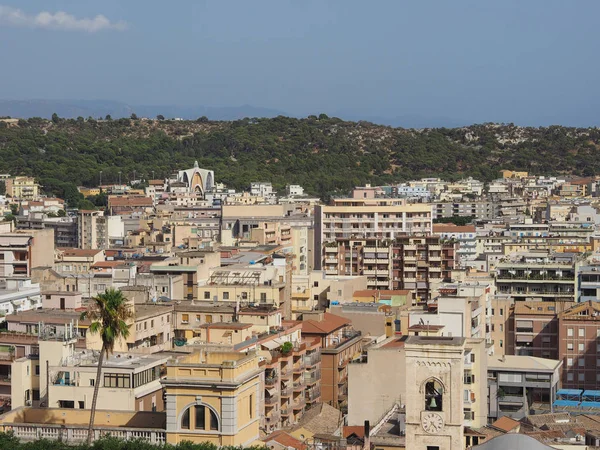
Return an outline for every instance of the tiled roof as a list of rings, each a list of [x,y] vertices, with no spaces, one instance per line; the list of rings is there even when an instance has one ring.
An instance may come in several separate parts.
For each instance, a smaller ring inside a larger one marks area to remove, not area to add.
[[[301,441],[295,438],[285,431],[281,430],[278,430],[263,438],[263,442],[275,441],[280,444],[288,448],[300,449],[301,450],[305,450],[309,447]]]
[[[495,428],[508,433],[509,432],[520,426],[520,422],[517,421],[507,416],[503,416],[490,425]]]
[[[346,318],[329,313],[324,313],[322,321],[311,320],[302,321],[302,334],[328,334],[345,326],[351,324],[351,320]]]
[[[301,418],[299,422],[293,429],[297,429],[304,428],[314,434],[334,434],[339,429],[342,418],[342,413],[334,407],[325,403],[321,403],[308,410]]]

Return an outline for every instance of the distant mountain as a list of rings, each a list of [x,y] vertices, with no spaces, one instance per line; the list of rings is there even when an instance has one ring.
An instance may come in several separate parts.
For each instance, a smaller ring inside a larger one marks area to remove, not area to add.
[[[54,112],[64,118],[76,118],[80,116],[86,118],[90,116],[97,118],[109,115],[115,118],[129,117],[133,112],[139,117],[146,117],[153,118],[160,114],[168,118],[196,119],[201,116],[205,116],[212,120],[234,120],[246,117],[263,117],[268,118],[286,114],[285,112],[272,109],[244,105],[237,107],[185,106],[167,105],[131,105],[121,102],[97,100],[0,100],[0,116],[8,116],[16,118],[26,118],[35,117],[50,118]]]

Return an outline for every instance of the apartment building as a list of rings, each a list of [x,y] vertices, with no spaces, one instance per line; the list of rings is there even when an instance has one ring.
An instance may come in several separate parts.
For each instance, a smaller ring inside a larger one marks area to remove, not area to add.
[[[16,231],[12,233],[4,234],[0,235],[0,278],[7,277],[31,277],[33,268],[44,266],[52,266],[54,255],[54,243],[53,230],[49,229],[42,230]]]
[[[513,335],[511,335],[513,314],[514,301],[510,296],[498,294],[491,297],[491,305],[489,309],[489,326],[488,331],[491,337],[494,349],[494,355],[500,357],[505,354],[513,354],[514,348]],[[527,302],[520,302],[521,305]]]
[[[71,217],[58,217],[50,218],[44,213],[34,213],[30,212],[28,216],[17,216],[17,230],[40,230],[50,228],[54,230],[54,239],[55,247],[75,247],[78,245],[77,234],[77,222]]]
[[[348,364],[362,352],[362,335],[351,328],[351,323],[348,319],[328,313],[317,312],[303,314],[302,327],[302,336],[308,340],[315,339],[321,342],[321,400],[343,411],[347,411],[348,381]]]
[[[393,239],[399,234],[431,233],[432,227],[431,206],[427,204],[407,204],[405,200],[399,199],[365,198],[353,198],[349,199],[334,199],[333,204],[325,206],[315,205],[315,249],[322,249],[327,244],[335,242],[339,239],[362,239],[371,238],[383,240],[388,239]],[[320,269],[324,267],[323,253],[316,253],[315,268]]]
[[[571,307],[575,303],[560,301],[520,301],[515,303],[506,329],[508,345],[505,354],[523,355],[552,359],[560,359],[559,336],[559,314]],[[499,311],[501,315],[506,311]]]
[[[6,190],[6,195],[15,199],[24,200],[34,200],[39,198],[39,186],[33,177],[18,176],[16,177],[8,178],[5,180]]]
[[[130,333],[127,339],[119,339],[115,344],[115,351],[122,352],[132,351],[149,354],[172,349],[171,341],[173,336],[171,325],[173,306],[169,305],[149,304],[132,304],[133,316],[130,327]],[[86,347],[95,350],[100,350],[102,343],[99,334],[86,333]]]
[[[559,360],[529,356],[522,356],[506,355],[500,357],[496,356],[488,358],[488,368],[487,381],[489,388],[489,411],[488,418],[492,421],[505,416],[518,420],[530,415],[532,410],[545,411],[551,410],[560,384],[560,378],[563,362]]]
[[[259,365],[259,356],[254,352],[246,354],[235,352],[197,352],[167,364],[167,376],[160,381],[165,389],[166,405],[166,421],[167,443],[178,444],[184,441],[199,443],[209,442],[218,446],[248,446],[259,438],[260,416],[264,407],[262,378],[264,374],[264,368]]]
[[[262,350],[261,354],[266,357],[264,389],[264,414],[265,420],[264,427],[270,432],[297,423],[308,409],[320,402],[321,390],[320,382],[321,376],[321,356],[320,352],[321,344],[320,340],[302,339],[301,334],[301,325],[297,323],[291,326],[284,327],[276,336],[271,335],[261,338],[258,344]],[[292,343],[291,349],[283,346],[286,342]]]
[[[202,329],[209,330],[212,324],[218,324],[222,326],[234,323],[238,323],[251,326],[250,333],[263,333],[273,329],[281,328],[282,318],[281,311],[273,307],[260,305],[250,306],[246,304],[238,305],[232,302],[221,302],[217,303],[207,302],[195,302],[183,301],[174,305],[173,318],[173,325],[175,338],[190,341],[197,337],[199,341],[213,342],[205,330],[203,339]],[[230,343],[234,344],[232,338]]]
[[[104,211],[90,210],[78,210],[77,230],[78,242],[77,247],[83,249],[104,249],[108,248],[108,231],[104,215]]]
[[[460,263],[464,268],[466,262],[476,259],[477,253],[476,229],[474,225],[458,226],[451,224],[433,224],[433,233],[442,237],[446,241],[454,241],[458,243],[457,255]]]
[[[500,209],[498,204],[494,202],[484,201],[475,201],[473,202],[446,202],[434,203],[432,206],[432,218],[437,219],[445,217],[453,217],[457,216],[462,217],[474,217],[478,220],[493,220],[500,216]]]
[[[160,378],[166,375],[166,365],[170,357],[162,355],[145,355],[117,352],[104,359],[97,408],[121,411],[165,411]],[[63,357],[58,363],[49,366],[49,407],[84,409],[90,409],[97,372],[98,353],[88,351],[75,351],[70,355]]]
[[[567,389],[600,390],[600,331],[600,307],[596,301],[589,301],[574,306],[558,314],[558,358],[563,361],[562,370],[562,387]]]
[[[286,247],[290,247],[292,244],[292,234],[291,225],[279,222],[280,221],[273,221],[271,222],[265,222],[261,223],[256,227],[252,228],[250,232],[250,240],[256,242],[260,245],[280,245]]]
[[[577,298],[577,302],[597,301],[600,293],[600,266],[583,266],[578,268],[577,275],[578,279],[577,286],[578,287]]]
[[[150,214],[153,210],[154,203],[152,198],[144,196],[124,195],[117,195],[115,196],[111,195],[108,199],[108,209],[111,215],[147,214]]]
[[[575,276],[577,263],[577,254],[557,253],[551,254],[544,251],[536,252],[532,252],[509,255],[496,265],[496,281],[498,293],[510,295],[515,301],[532,300],[551,300],[572,301],[576,299],[577,288],[576,290],[577,281]]]
[[[451,272],[458,265],[457,254],[458,244],[450,241],[445,241],[438,236],[430,236],[416,237],[407,236],[397,238],[392,247],[392,290],[415,290],[418,301],[428,301],[431,297],[431,292],[443,282],[451,280]]]
[[[88,273],[94,264],[104,261],[106,258],[105,251],[100,249],[89,249],[67,248],[57,248],[55,262],[53,266],[56,271],[63,274]]]
[[[262,266],[258,264],[245,266],[241,264],[218,268],[212,271],[206,283],[199,288],[201,299],[236,303],[259,304],[263,306],[271,305],[277,308],[286,304],[291,305],[291,299],[286,298],[289,290],[286,280],[286,267]]]

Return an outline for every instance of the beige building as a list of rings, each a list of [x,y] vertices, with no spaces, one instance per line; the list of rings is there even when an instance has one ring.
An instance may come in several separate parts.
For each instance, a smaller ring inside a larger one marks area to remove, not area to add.
[[[104,249],[108,248],[108,230],[103,211],[89,210],[78,210],[78,217],[77,225],[78,229],[78,247],[82,249]]]
[[[66,274],[81,273],[87,273],[94,264],[105,260],[105,251],[100,249],[88,249],[66,248],[58,248],[56,252],[54,268],[57,272]]]
[[[244,354],[232,352],[198,352],[168,364],[166,378],[162,380],[166,395],[167,441],[173,445],[187,440],[194,443],[209,442],[218,446],[248,446],[259,438],[260,415],[263,410],[262,381],[264,369],[259,366],[259,357],[254,353]]]
[[[134,317],[131,321],[130,333],[127,339],[119,339],[115,344],[115,351],[120,352],[134,351],[140,353],[146,353],[150,354],[171,349],[171,340],[173,336],[171,328],[171,320],[173,307],[159,304],[133,304],[133,301],[130,306],[133,310]],[[100,350],[102,343],[99,334],[86,333],[86,347],[95,350]]]
[[[166,366],[169,356],[159,355],[145,355],[126,353],[115,353],[104,359],[97,408],[103,410],[136,411],[164,411],[164,405],[160,380],[166,373]],[[48,407],[90,409],[92,400],[97,372],[98,352],[78,351],[49,366],[49,377],[50,381]]]
[[[43,229],[41,230],[18,230],[8,234],[4,234],[0,235],[0,277],[12,277],[16,276],[31,277],[31,273],[32,269],[43,266],[47,267],[51,267],[53,263],[54,251],[54,229]]]
[[[6,188],[6,195],[15,198],[22,200],[34,200],[39,198],[39,183],[38,185],[33,177],[18,176],[17,177],[9,178],[5,180]]]
[[[432,227],[432,215],[431,204],[408,204],[402,199],[383,199],[371,198],[355,199],[334,199],[333,205],[315,207],[315,248],[320,250],[315,254],[315,268],[322,269],[322,256],[320,251],[325,244],[334,242],[338,239],[364,238],[393,239],[400,233],[431,233]]]

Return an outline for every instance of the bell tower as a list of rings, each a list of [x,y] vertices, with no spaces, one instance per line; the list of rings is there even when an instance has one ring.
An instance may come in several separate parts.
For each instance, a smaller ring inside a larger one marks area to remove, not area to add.
[[[464,449],[463,412],[464,401],[463,394],[463,384],[465,337],[409,336],[405,342],[406,370],[406,449],[417,450],[460,450]]]

